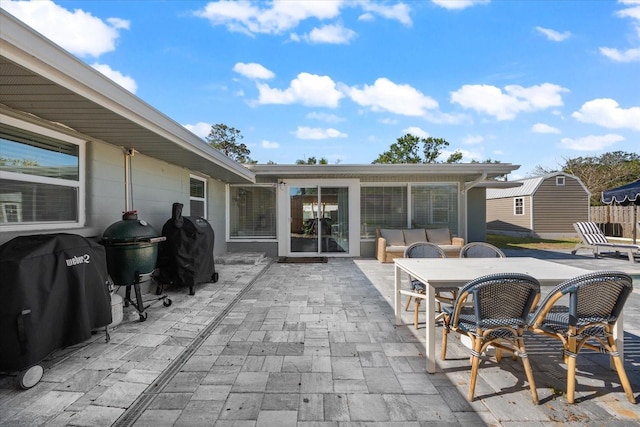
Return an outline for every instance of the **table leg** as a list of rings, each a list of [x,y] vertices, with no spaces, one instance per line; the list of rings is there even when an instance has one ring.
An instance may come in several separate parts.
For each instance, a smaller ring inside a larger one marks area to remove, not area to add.
[[[429,373],[435,373],[436,368],[435,361],[435,309],[436,305],[435,300],[435,290],[430,284],[426,288],[426,299],[425,303],[426,315],[426,328],[425,326],[426,340],[425,344],[426,352],[426,371]]]
[[[395,269],[394,292],[394,302],[395,324],[400,325],[402,324],[401,313],[401,296],[400,292],[401,286],[401,281],[402,271],[398,265],[395,265]]]

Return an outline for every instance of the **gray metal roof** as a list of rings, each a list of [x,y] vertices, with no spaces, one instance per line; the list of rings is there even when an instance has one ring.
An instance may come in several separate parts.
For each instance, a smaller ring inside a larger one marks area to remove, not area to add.
[[[515,183],[521,183],[521,186],[509,188],[488,188],[486,192],[486,199],[492,199],[505,198],[520,197],[533,195],[537,190],[544,180],[561,175],[578,180],[587,193],[589,193],[583,183],[575,176],[561,172],[556,172],[540,176],[526,179],[511,181]]]
[[[137,152],[231,183],[242,183],[255,182],[255,175],[242,165],[230,159],[178,123],[171,119],[27,26],[0,8],[0,109],[5,113],[15,116],[35,116],[73,130],[93,139],[128,149],[133,147]]]

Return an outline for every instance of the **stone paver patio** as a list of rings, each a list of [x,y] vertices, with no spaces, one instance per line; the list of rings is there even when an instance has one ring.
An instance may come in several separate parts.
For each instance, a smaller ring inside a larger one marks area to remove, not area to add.
[[[234,255],[235,261],[251,261],[246,264],[218,262],[219,283],[198,286],[195,295],[189,297],[187,288],[168,288],[173,304],[167,308],[158,303],[149,309],[148,321],[140,323],[136,313],[126,313],[124,322],[111,331],[111,342],[105,343],[104,334],[97,334],[85,343],[55,352],[44,364],[46,373],[40,383],[26,392],[14,389],[14,376],[0,373],[0,426],[112,426],[229,426],[482,425],[639,425],[640,406],[628,403],[605,354],[581,353],[578,362],[576,404],[568,405],[561,391],[565,389],[565,371],[558,344],[536,336],[527,336],[527,346],[538,388],[540,405],[532,405],[521,363],[504,357],[500,364],[487,357],[481,365],[474,403],[466,400],[469,375],[468,350],[452,338],[446,362],[438,360],[438,373],[425,373],[424,330],[412,327],[412,311],[403,313],[406,325],[393,325],[393,266],[370,259],[331,259],[325,264],[280,264],[254,254]],[[620,259],[573,256],[563,252],[517,251],[508,256],[534,256],[591,269],[624,270],[635,276],[636,287],[625,309],[625,366],[638,400],[640,391],[640,265]]]

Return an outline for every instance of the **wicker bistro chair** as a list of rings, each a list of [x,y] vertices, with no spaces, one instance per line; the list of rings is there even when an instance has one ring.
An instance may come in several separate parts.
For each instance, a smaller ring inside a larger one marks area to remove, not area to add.
[[[574,404],[575,386],[575,373],[578,354],[583,347],[610,354],[621,383],[629,402],[636,403],[631,387],[613,337],[613,328],[633,287],[631,277],[624,273],[612,271],[603,271],[584,275],[565,281],[552,290],[540,304],[536,311],[530,315],[529,326],[530,331],[555,338],[562,342],[564,350],[564,361],[567,366],[567,401]],[[568,307],[559,305],[559,301],[564,295],[568,295]]]
[[[447,258],[446,254],[442,248],[435,244],[427,242],[418,242],[407,247],[404,253],[404,258]],[[457,295],[458,287],[451,288],[439,288],[435,295],[437,306],[437,313],[436,318],[441,317],[442,303],[452,304]],[[410,277],[411,289],[415,292],[422,295],[426,295],[426,284]],[[415,297],[414,310],[414,325],[417,330],[419,327],[419,309],[422,298]],[[405,306],[405,312],[409,309],[412,297],[410,295]]]
[[[472,242],[467,244],[461,249],[460,254],[460,258],[505,258],[506,256],[500,249],[488,243],[482,242]]]
[[[445,361],[448,333],[452,331],[467,336],[471,341],[471,379],[469,385],[468,400],[473,401],[481,354],[491,345],[495,348],[496,360],[500,362],[503,349],[521,358],[530,387],[534,404],[538,402],[537,392],[530,364],[526,353],[523,336],[530,310],[540,297],[540,284],[536,279],[528,275],[516,273],[499,273],[481,277],[473,280],[460,289],[453,307],[445,307],[441,354],[441,359]],[[469,298],[473,298],[471,305],[467,304]]]

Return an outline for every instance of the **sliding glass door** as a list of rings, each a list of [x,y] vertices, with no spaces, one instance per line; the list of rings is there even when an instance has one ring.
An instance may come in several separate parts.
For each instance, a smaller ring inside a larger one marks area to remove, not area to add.
[[[290,252],[297,255],[304,254],[314,255],[326,253],[349,253],[349,187],[333,187],[313,186],[289,187],[290,221],[289,235],[290,245]]]

